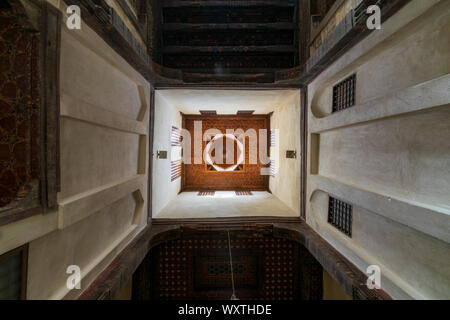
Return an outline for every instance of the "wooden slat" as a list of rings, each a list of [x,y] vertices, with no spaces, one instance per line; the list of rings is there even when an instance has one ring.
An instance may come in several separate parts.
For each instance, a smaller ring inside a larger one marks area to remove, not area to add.
[[[268,53],[278,53],[295,52],[295,47],[290,45],[268,45],[266,46],[168,46],[164,47],[163,52],[167,54],[178,54],[201,53],[222,54],[235,53],[257,52]]]
[[[181,144],[181,131],[179,128],[172,126],[171,133],[171,146],[180,146]]]
[[[216,116],[217,114],[218,113],[214,110],[201,110],[199,111],[201,115],[208,116]]]
[[[237,115],[242,116],[242,115],[246,116],[250,116],[250,115],[254,114],[255,110],[238,110],[237,113]]]
[[[164,8],[175,7],[206,7],[243,7],[266,6],[289,7],[295,6],[295,1],[291,0],[255,0],[251,1],[245,0],[223,1],[219,0],[194,0],[190,1],[182,0],[166,0],[161,2],[161,6]]]
[[[232,30],[247,30],[251,29],[266,30],[292,30],[296,28],[296,24],[287,22],[279,22],[275,23],[224,23],[220,24],[214,23],[197,24],[187,23],[169,23],[163,24],[163,31],[189,31],[193,30],[198,31]]]
[[[171,181],[173,181],[181,177],[182,171],[182,161],[180,160],[176,160],[178,161],[171,161]]]

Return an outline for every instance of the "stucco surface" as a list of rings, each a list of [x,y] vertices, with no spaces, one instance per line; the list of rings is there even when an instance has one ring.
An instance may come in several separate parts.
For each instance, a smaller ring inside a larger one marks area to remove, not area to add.
[[[373,32],[320,74],[308,87],[308,111],[307,222],[325,239],[365,272],[368,265],[380,265],[382,274],[382,288],[395,298],[446,299],[450,298],[450,231],[450,112],[449,49],[450,5],[449,1],[427,1],[413,0],[382,25],[382,30]],[[329,195],[341,199],[353,205],[353,233],[351,239],[327,223]],[[356,72],[356,106],[337,113],[331,114],[333,85]]]
[[[112,260],[117,254],[147,224],[147,187],[149,100],[150,84],[133,69],[84,23],[81,30],[68,30],[65,23],[66,16],[64,3],[58,1],[63,15],[61,35],[60,87],[61,91],[60,143],[61,147],[61,191],[58,195],[58,210],[0,227],[0,253],[29,242],[28,277],[27,299],[66,299],[78,297],[82,290],[69,290],[66,285],[68,265],[78,265],[81,270],[81,289],[85,289],[91,282]]]
[[[156,217],[167,204],[177,196],[181,188],[181,177],[171,182],[171,161],[181,160],[180,147],[175,146],[171,146],[171,128],[174,126],[180,129],[182,128],[182,118],[180,112],[162,96],[158,90],[155,94],[155,120],[153,152],[153,164],[152,209],[152,216]],[[161,159],[157,158],[157,151],[167,151],[167,159]]]
[[[251,196],[238,196],[232,191],[217,191],[214,196],[197,196],[198,192],[183,192],[167,205],[156,218],[161,219],[188,218],[212,218],[265,216],[266,217],[272,216],[277,217],[281,216],[286,217],[294,217],[298,215],[290,208],[276,197],[268,192],[258,191],[253,191]]]
[[[301,151],[300,104],[300,91],[297,91],[297,94],[283,104],[279,106],[275,109],[271,118],[271,129],[275,129],[278,135],[277,141],[278,147],[271,147],[271,157],[278,165],[278,169],[277,173],[269,178],[269,187],[271,192],[289,207],[296,212],[299,217],[300,213],[300,194],[301,172]],[[297,155],[296,159],[290,159],[286,158],[286,150],[296,151]]]

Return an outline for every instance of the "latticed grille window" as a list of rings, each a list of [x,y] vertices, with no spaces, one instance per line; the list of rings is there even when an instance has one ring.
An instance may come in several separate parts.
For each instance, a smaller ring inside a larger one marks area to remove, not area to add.
[[[328,222],[333,225],[342,232],[350,237],[352,236],[352,205],[340,200],[330,197],[329,199]]]
[[[171,161],[171,181],[173,181],[181,177],[182,169],[182,161],[180,160],[176,160],[178,161]]]
[[[275,134],[276,134],[274,129],[271,129],[270,132],[270,145],[271,147],[275,147],[276,143],[276,138]]]
[[[274,177],[276,173],[275,159],[274,161],[273,158],[270,162],[270,175]]]
[[[181,139],[182,141],[181,131],[179,128],[172,126],[171,133],[171,146],[181,146]]]
[[[349,77],[345,79],[333,87],[333,112],[341,111],[342,110],[351,107],[355,105],[355,96],[356,78],[356,74],[354,74]]]

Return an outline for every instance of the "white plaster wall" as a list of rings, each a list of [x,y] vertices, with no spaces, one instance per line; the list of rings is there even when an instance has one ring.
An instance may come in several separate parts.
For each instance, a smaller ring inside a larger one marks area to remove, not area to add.
[[[0,227],[0,254],[29,241],[27,299],[69,299],[77,297],[132,239],[147,224],[147,188],[149,100],[150,84],[96,34],[83,22],[81,30],[68,30],[65,23],[66,16],[65,5],[58,1],[64,17],[62,23],[60,77],[61,96],[60,143],[61,191],[58,195],[58,210]],[[67,275],[66,271],[69,264],[81,267],[81,290],[68,290],[66,286]]]
[[[287,102],[275,108],[270,120],[271,129],[275,129],[278,135],[276,143],[279,148],[271,147],[271,159],[274,159],[278,170],[275,175],[269,177],[269,187],[271,192],[289,207],[295,211],[299,217],[300,213],[300,193],[301,171],[301,160],[300,156],[301,152],[300,101],[300,90]],[[295,150],[297,153],[297,159],[286,159],[286,150]]]
[[[308,87],[308,112],[307,221],[311,226],[364,272],[368,265],[375,264],[381,267],[383,288],[395,298],[436,299],[450,298],[450,155],[450,43],[448,39],[450,28],[450,2],[435,0],[425,1],[413,0],[382,25],[382,30],[373,32],[320,74]],[[353,205],[353,236],[349,238],[327,223],[328,196],[336,197]],[[352,73],[357,73],[356,106],[331,115],[332,86]]]
[[[167,101],[159,91],[155,91],[155,119],[153,153],[153,180],[152,191],[153,195],[152,206],[152,215],[154,218],[177,196],[181,189],[181,177],[171,182],[171,161],[181,160],[180,147],[172,147],[170,140],[172,126],[182,129],[182,116],[178,109],[172,104]],[[168,151],[168,159],[157,159],[157,151]]]

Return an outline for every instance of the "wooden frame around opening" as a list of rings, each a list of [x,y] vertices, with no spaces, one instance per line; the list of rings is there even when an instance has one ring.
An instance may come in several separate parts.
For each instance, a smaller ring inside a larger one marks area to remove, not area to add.
[[[284,85],[260,86],[256,85],[251,87],[244,85],[214,86],[207,85],[185,84],[179,85],[151,85],[150,116],[149,159],[148,206],[148,225],[156,223],[161,224],[174,224],[186,222],[185,220],[179,219],[172,219],[165,221],[153,219],[151,207],[152,205],[152,169],[153,151],[154,127],[155,91],[165,89],[218,90],[242,90],[246,91],[250,90],[254,91],[269,90],[300,90],[300,107],[301,111],[300,128],[300,138],[302,145],[301,167],[303,171],[300,182],[301,186],[299,196],[299,201],[301,201],[299,217],[253,217],[248,220],[245,218],[231,218],[226,220],[231,223],[262,222],[268,222],[268,219],[273,222],[298,222],[306,220],[306,175],[307,131],[307,118],[306,114],[307,106],[307,87],[303,85]],[[222,223],[221,217],[216,219],[209,219],[204,222],[211,223]],[[266,114],[268,121],[268,128],[271,129],[271,119],[272,113]],[[182,180],[181,193],[184,188],[184,166],[182,166]],[[267,191],[271,193],[269,186],[269,176],[266,176]],[[185,117],[186,115],[182,114],[182,128],[185,128]],[[188,223],[196,222],[201,223],[202,219],[191,219]],[[268,149],[270,152],[270,139],[268,139]],[[221,117],[220,114],[215,117]]]
[[[21,280],[20,287],[20,300],[26,300],[27,284],[28,261],[28,244],[26,244],[19,247],[9,251],[1,255],[0,256],[0,261],[5,258],[14,254],[21,252],[21,269],[20,276]]]
[[[39,162],[39,178],[37,196],[32,195],[33,199],[22,199],[18,198],[17,205],[0,213],[0,226],[5,225],[39,214],[46,213],[57,207],[57,194],[60,190],[60,149],[59,144],[60,134],[59,129],[60,99],[59,74],[62,14],[59,10],[47,2],[43,2],[35,0],[27,0],[28,10],[33,13],[25,16],[32,27],[28,32],[35,32],[39,34],[40,38],[38,54],[39,84],[39,107],[40,111],[39,125],[40,129],[39,136],[40,141],[38,154]],[[21,3],[14,1],[14,6],[21,6],[23,11],[27,12]]]

